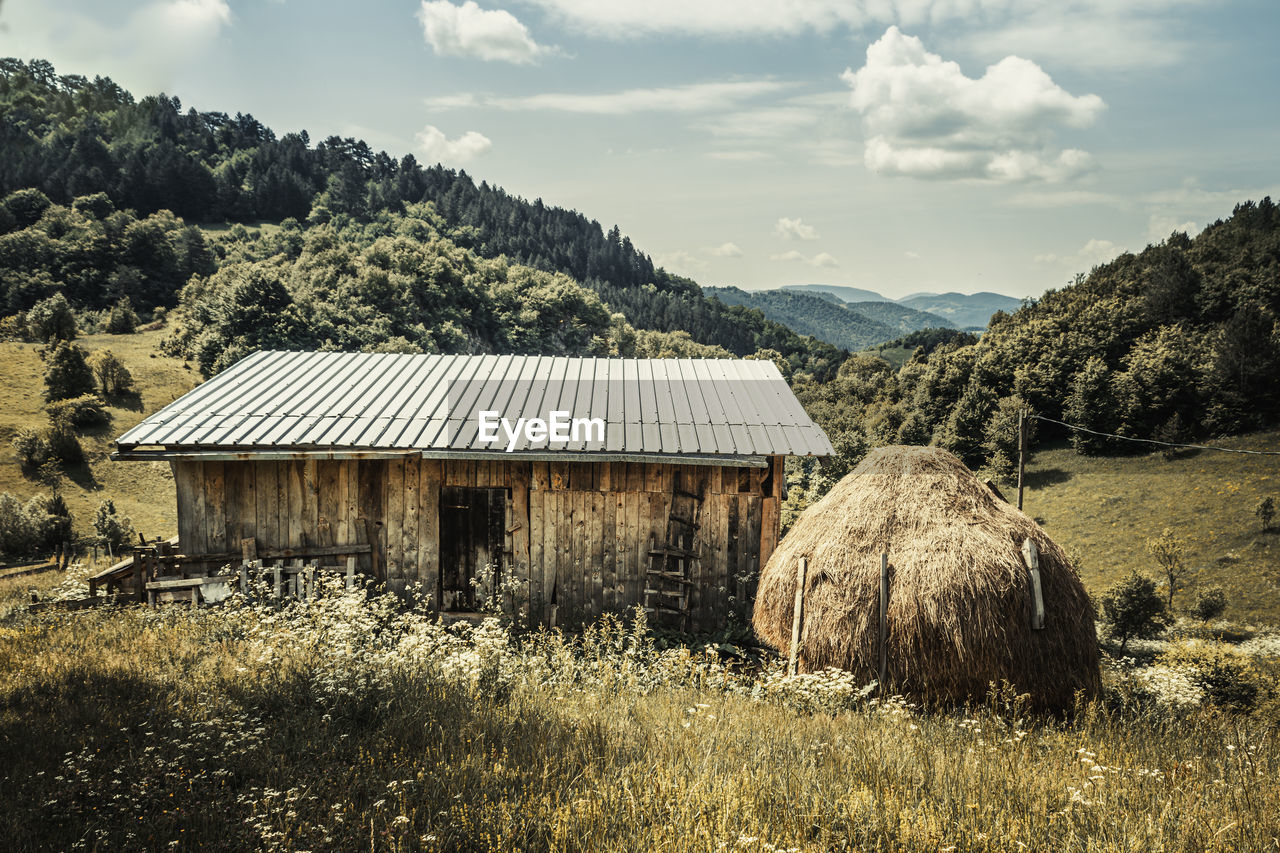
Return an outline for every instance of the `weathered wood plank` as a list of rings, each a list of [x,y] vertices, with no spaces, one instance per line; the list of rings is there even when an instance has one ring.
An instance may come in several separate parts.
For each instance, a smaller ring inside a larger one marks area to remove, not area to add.
[[[336,526],[341,504],[338,489],[338,470],[344,462],[334,460],[320,460],[317,464],[316,478],[317,486],[317,508],[316,543],[323,546],[337,544]]]
[[[598,535],[601,545],[601,608],[603,612],[614,612],[623,609],[619,602],[616,587],[617,582],[616,553],[618,546],[616,535],[616,524],[618,504],[618,495],[610,491],[602,491],[600,495],[601,507],[600,529]],[[607,470],[611,467],[607,462],[603,468]]]
[[[514,581],[516,618],[526,617],[533,612],[531,606],[530,537],[529,488],[529,463],[512,463],[505,472],[511,495],[509,504],[511,511],[507,519],[507,526],[511,533],[512,564],[509,570]]]
[[[780,527],[780,502],[776,497],[771,496],[762,500],[761,513],[761,521],[758,571],[762,572],[769,560],[778,543]]]
[[[536,622],[544,621],[546,617],[546,607],[549,602],[549,593],[544,584],[544,529],[546,525],[543,514],[543,491],[532,489],[533,478],[537,476],[536,472],[538,463],[532,463],[531,468],[531,486],[528,498],[528,521],[531,619]]]
[[[203,485],[201,478],[203,471],[202,462],[178,462],[173,464],[178,520],[178,530],[180,547],[188,551],[197,553],[206,549],[203,510]]]
[[[227,551],[225,495],[224,462],[204,462],[204,484],[206,531],[206,545],[210,552]]]
[[[304,476],[302,460],[295,460],[282,463],[286,482],[285,487],[287,498],[287,516],[281,521],[283,544],[291,549],[305,546],[303,521],[305,513]]]
[[[254,462],[256,493],[256,519],[255,536],[258,546],[265,550],[279,547],[278,525],[279,520],[277,463],[270,461]]]
[[[404,462],[404,496],[402,530],[402,558],[404,565],[402,577],[415,582],[420,581],[419,552],[420,498],[422,460],[410,458]]]
[[[440,523],[439,501],[443,468],[439,460],[422,460],[420,468],[419,502],[420,506],[419,523],[419,558],[418,577],[423,586],[423,593],[431,607],[438,609],[440,604]]]
[[[598,617],[604,610],[604,540],[603,529],[605,496],[601,491],[589,492],[590,508],[589,541],[590,545],[587,575],[590,579],[591,603],[592,617]],[[594,471],[598,473],[600,466],[593,465]]]
[[[302,520],[304,540],[309,544],[319,544],[318,534],[319,502],[320,487],[319,480],[318,461],[314,459],[306,459],[303,465],[304,487],[304,512]]]
[[[386,486],[386,511],[384,521],[388,573],[387,578],[404,579],[403,525],[405,500],[405,460],[401,458],[388,460]]]

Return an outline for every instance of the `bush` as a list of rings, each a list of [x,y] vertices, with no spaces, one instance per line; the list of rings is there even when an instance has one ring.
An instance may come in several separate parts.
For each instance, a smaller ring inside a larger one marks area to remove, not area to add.
[[[1163,598],[1157,594],[1155,581],[1134,570],[1104,594],[1101,601],[1104,617],[1110,625],[1112,636],[1120,640],[1120,649],[1123,654],[1129,640],[1135,638],[1152,638],[1159,635],[1168,623],[1167,607]]]
[[[1227,601],[1225,593],[1221,587],[1214,586],[1199,591],[1191,611],[1192,615],[1199,620],[1206,622],[1221,616],[1227,606]]]
[[[1263,532],[1269,531],[1276,514],[1275,500],[1271,497],[1266,497],[1260,501],[1255,510],[1255,514],[1261,523]]]
[[[34,497],[24,505],[18,498],[6,492],[0,494],[0,555],[5,559],[19,559],[38,555],[51,550],[58,544],[69,541],[73,532],[72,519],[60,497],[49,499]]]
[[[89,394],[49,404],[47,408],[51,421],[66,419],[73,427],[80,428],[106,425],[110,420],[110,414],[104,409],[104,401],[96,394]]]
[[[122,544],[133,540],[133,531],[130,518],[118,516],[114,502],[108,499],[102,502],[97,509],[93,523],[93,527],[99,545],[108,549],[110,553],[117,553],[120,549]]]
[[[1207,700],[1220,707],[1238,711],[1250,711],[1256,706],[1259,693],[1259,675],[1247,657],[1234,650],[1217,643],[1208,644],[1199,643],[1175,647],[1165,654],[1163,660],[1173,666],[1187,670],[1192,682],[1202,689]]]
[[[68,302],[63,294],[57,293],[35,304],[26,314],[27,335],[33,340],[44,343],[55,341],[71,341],[77,336],[77,326],[75,317]]]
[[[86,362],[85,352],[77,345],[65,342],[58,342],[47,356],[46,363],[44,399],[47,403],[92,394],[96,388],[95,375]]]
[[[32,475],[52,459],[53,455],[45,431],[30,429],[24,429],[19,431],[11,443],[21,467],[25,473]]]
[[[112,308],[106,323],[105,329],[107,333],[116,335],[123,334],[131,334],[136,331],[138,324],[138,317],[132,308],[130,300],[126,297],[116,302]]]
[[[89,356],[87,362],[95,380],[104,396],[110,397],[133,392],[133,379],[130,372],[120,360],[110,351],[100,350]]]
[[[46,435],[51,457],[64,465],[72,466],[82,463],[85,459],[82,447],[69,419],[61,417],[52,420]]]

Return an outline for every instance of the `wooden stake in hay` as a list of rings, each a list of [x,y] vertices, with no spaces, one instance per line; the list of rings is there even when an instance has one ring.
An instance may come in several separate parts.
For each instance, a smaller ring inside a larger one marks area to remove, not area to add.
[[[798,657],[802,672],[838,666],[869,682],[878,678],[880,555],[889,553],[891,593],[888,614],[888,660],[886,693],[901,693],[929,701],[959,701],[984,698],[991,683],[1010,682],[1041,708],[1069,708],[1078,690],[1091,697],[1101,689],[1094,609],[1065,553],[1031,518],[994,496],[955,456],[936,447],[887,447],[872,451],[861,464],[799,518],[762,571],[754,612],[754,630],[768,644],[789,653],[798,558],[808,557],[803,607],[805,640]],[[1043,630],[1033,630],[1034,594],[1031,574],[1021,552],[1028,538],[1036,545],[1045,613]]]

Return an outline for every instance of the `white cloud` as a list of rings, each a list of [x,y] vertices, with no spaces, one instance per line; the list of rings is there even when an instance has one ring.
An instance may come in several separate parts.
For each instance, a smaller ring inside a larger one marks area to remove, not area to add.
[[[620,115],[641,112],[703,112],[723,109],[738,102],[777,92],[790,85],[771,80],[759,79],[690,84],[680,86],[625,90],[602,94],[548,93],[512,98],[467,94],[456,94],[428,101],[435,106],[481,106],[505,110],[554,111],[601,115]]]
[[[1087,172],[1093,165],[1089,153],[1076,149],[1052,150],[1052,126],[1079,128],[1091,125],[1106,106],[1097,95],[1074,96],[1057,85],[1036,63],[1011,55],[988,67],[981,78],[966,77],[958,65],[926,51],[921,41],[892,27],[867,49],[865,65],[856,72],[848,68],[841,77],[852,89],[850,105],[862,116],[865,135],[864,161],[868,169],[885,174],[933,178],[966,178],[1005,182],[1036,180],[1061,181]]]
[[[713,159],[735,162],[753,162],[774,157],[768,152],[757,150],[732,150],[730,151],[715,151],[707,153],[707,157]]]
[[[791,250],[783,253],[771,255],[770,259],[775,261],[790,262],[799,262],[815,268],[833,268],[839,266],[838,260],[829,253],[821,252],[811,257],[807,257],[797,250]]]
[[[725,242],[719,246],[706,249],[707,254],[717,257],[741,257],[744,253],[739,246],[732,242]]]
[[[803,222],[799,217],[794,219],[782,217],[776,221],[773,231],[774,235],[785,239],[811,241],[819,239],[819,235],[816,228]]]
[[[1111,260],[1126,250],[1110,240],[1094,238],[1089,240],[1076,252],[1064,255],[1049,253],[1037,255],[1034,259],[1035,263],[1048,266],[1069,267],[1077,270],[1093,267]]]
[[[1197,235],[1201,229],[1197,222],[1192,220],[1180,221],[1176,217],[1153,214],[1149,220],[1147,236],[1151,242],[1156,243],[1166,240],[1174,231],[1182,232],[1193,237]]]
[[[707,269],[707,263],[684,250],[677,250],[672,252],[655,254],[653,260],[655,266],[663,268],[675,273],[693,276],[702,272]]]
[[[424,102],[430,109],[443,110],[469,108],[477,105],[477,97],[472,93],[454,93],[425,98]]]
[[[8,2],[3,4],[0,34],[0,54],[26,59],[40,58],[51,61],[60,73],[109,74],[113,79],[140,95],[173,89],[181,72],[202,57],[234,20],[226,0],[154,0],[127,12],[94,16],[102,8],[91,6],[92,12],[69,11],[46,3]]]
[[[418,149],[422,152],[428,163],[439,163],[451,165],[461,165],[490,150],[493,144],[490,139],[475,131],[469,131],[458,137],[451,140],[435,126],[427,125],[414,136]]]
[[[536,43],[525,26],[510,13],[502,9],[488,10],[482,9],[472,0],[456,6],[446,0],[423,0],[417,15],[423,29],[424,37],[438,55],[469,57],[487,61],[501,61],[518,64],[531,64],[542,56],[557,51]]]
[[[1177,37],[1180,11],[1211,4],[1212,0],[933,0],[644,0],[524,0],[525,4],[541,9],[564,26],[585,34],[621,40],[671,35],[719,38],[768,38],[843,30],[859,32],[891,25],[918,27],[949,27],[975,50],[1004,54],[1012,52],[1089,68],[1144,68],[1177,62],[1188,53],[1189,40]]]

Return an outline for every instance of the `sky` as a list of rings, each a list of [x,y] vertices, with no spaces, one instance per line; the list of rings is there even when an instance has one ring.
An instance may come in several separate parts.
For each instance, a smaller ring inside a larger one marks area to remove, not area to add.
[[[314,141],[333,134],[363,138],[376,149],[455,167],[530,200],[576,209],[607,228],[616,223],[656,263],[707,285],[763,288],[805,283],[860,286],[897,298],[918,291],[994,291],[1018,297],[1039,295],[1123,251],[1138,251],[1180,229],[1193,235],[1244,200],[1280,195],[1280,3],[1271,0],[472,0],[355,3],[318,0],[0,0],[0,55],[49,59],[61,73],[109,76],[138,96],[162,91],[197,109],[250,113],[279,133],[306,129]]]

